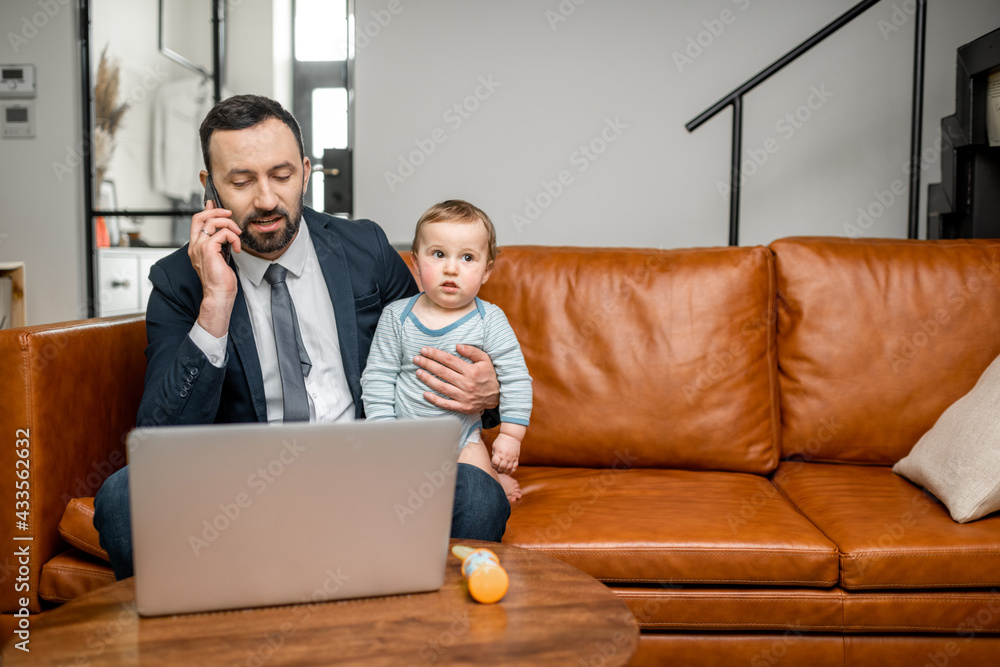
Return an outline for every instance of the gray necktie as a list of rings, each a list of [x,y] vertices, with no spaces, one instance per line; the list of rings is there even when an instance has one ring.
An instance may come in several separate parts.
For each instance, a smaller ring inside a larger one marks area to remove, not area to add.
[[[308,421],[310,414],[304,379],[311,369],[311,363],[302,341],[295,310],[285,280],[288,270],[278,264],[272,263],[265,272],[264,278],[271,286],[271,304],[272,318],[283,396],[283,421]]]

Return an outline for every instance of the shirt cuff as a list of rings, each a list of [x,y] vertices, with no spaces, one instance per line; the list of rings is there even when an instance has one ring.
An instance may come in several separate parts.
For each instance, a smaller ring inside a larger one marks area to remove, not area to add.
[[[204,329],[196,322],[189,333],[190,338],[195,344],[205,355],[211,364],[217,368],[222,368],[225,362],[226,350],[228,338],[228,332],[221,338],[215,337]]]

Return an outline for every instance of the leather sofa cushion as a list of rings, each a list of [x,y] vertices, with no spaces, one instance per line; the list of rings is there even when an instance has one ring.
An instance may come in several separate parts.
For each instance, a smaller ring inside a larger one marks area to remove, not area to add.
[[[1000,592],[994,590],[958,591],[846,591],[842,589],[684,587],[614,586],[613,590],[625,601],[644,630],[781,631],[790,629],[800,632],[966,633],[1000,633]]]
[[[890,465],[904,457],[947,407],[969,391],[1000,349],[1000,241],[970,240],[941,241],[857,240],[838,238],[803,238],[777,240],[770,246],[775,255],[778,295],[778,344],[783,457],[795,455],[812,462],[833,461]]]
[[[838,556],[835,546],[799,513],[763,476],[726,472],[631,469],[611,469],[519,467],[516,475],[524,494],[513,510],[502,542],[542,552],[569,563],[603,582],[799,586],[831,587],[838,581]]]
[[[73,548],[53,558],[43,566],[39,586],[39,596],[47,601],[65,603],[84,594],[115,582],[114,574],[109,564],[93,556]]]
[[[774,483],[803,514],[837,545],[841,555],[841,585],[846,589],[989,587],[1000,585],[1000,516],[991,516],[970,524],[956,524],[950,517],[946,508],[929,494],[891,471],[889,467],[793,462],[783,462],[774,476]]]
[[[97,557],[110,563],[107,552],[100,546],[98,533],[93,523],[94,511],[94,497],[72,499],[68,504],[58,527],[60,533],[67,542],[80,550]]]
[[[710,469],[768,474],[777,465],[778,435],[775,352],[773,336],[773,271],[771,253],[764,247],[666,251],[541,247],[506,247],[498,257],[495,271],[479,295],[503,308],[519,340],[534,384],[533,420],[521,450],[520,462],[530,465],[609,467],[625,449],[645,468]]]

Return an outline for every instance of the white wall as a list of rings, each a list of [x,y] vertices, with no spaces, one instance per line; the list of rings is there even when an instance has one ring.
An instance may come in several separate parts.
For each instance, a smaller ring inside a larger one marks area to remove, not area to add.
[[[44,11],[38,0],[5,0],[0,6],[0,63],[35,63],[38,91],[35,103],[37,114],[35,139],[0,139],[0,161],[3,175],[0,186],[0,261],[24,261],[26,266],[26,305],[28,324],[35,324],[86,317],[86,295],[82,174],[79,169],[81,125],[76,3],[65,0],[49,3],[51,16]]]
[[[503,4],[465,1],[357,0],[355,215],[379,220],[394,243],[408,243],[417,217],[430,204],[449,197],[466,198],[483,207],[493,218],[501,244],[562,244],[673,247],[723,245],[727,242],[728,201],[723,191],[729,180],[731,116],[727,110],[692,134],[683,129],[686,122],[851,6],[856,0],[690,0],[679,2],[584,0],[509,0]],[[758,157],[743,188],[741,244],[755,244],[794,234],[845,235],[863,208],[896,197],[862,232],[867,236],[906,237],[907,197],[891,195],[894,180],[907,185],[913,31],[912,0],[883,1],[744,99],[744,158]],[[937,137],[940,118],[954,111],[955,48],[1000,26],[1000,4],[992,0],[943,0],[931,2],[928,16],[924,146]],[[939,180],[939,157],[932,151],[921,189]],[[603,153],[590,159],[578,150],[591,141]],[[452,109],[465,100],[469,110],[463,118]],[[807,121],[790,123],[784,115],[798,112]],[[483,80],[497,82],[495,90],[480,87]]]
[[[673,247],[726,244],[727,207],[715,184],[728,182],[729,112],[689,135],[682,124],[852,4],[853,0],[655,2],[648,0],[511,0],[505,3],[399,0],[400,13],[389,14],[390,0],[357,0],[358,24],[356,163],[357,213],[382,222],[394,242],[408,243],[416,217],[430,204],[446,197],[465,197],[481,205],[494,217],[503,244],[525,243]],[[744,193],[742,243],[763,243],[788,234],[839,234],[897,180],[907,181],[902,169],[909,150],[909,98],[913,19],[897,11],[901,30],[891,31],[894,7],[906,7],[904,0],[886,0],[746,99],[745,148],[758,150],[769,137],[781,146],[749,180]],[[0,63],[35,63],[38,72],[37,135],[34,139],[0,139],[3,176],[0,186],[0,260],[27,262],[27,314],[30,325],[72,319],[86,315],[82,174],[78,166],[81,132],[76,0],[4,0],[0,5]],[[937,136],[940,117],[953,112],[955,48],[1000,25],[1000,5],[989,0],[934,0],[929,9],[924,145]],[[446,139],[414,174],[390,192],[383,176],[439,127]],[[582,173],[570,159],[580,145],[599,136],[605,119],[618,117],[629,127]],[[574,179],[540,216],[518,233],[510,217],[525,213],[525,197],[537,198],[562,169]],[[835,94],[788,138],[774,124],[808,100],[810,86],[824,86]],[[679,72],[673,57],[728,8],[734,20]],[[905,236],[906,201],[896,201],[865,233],[874,236]],[[501,85],[456,127],[458,117],[444,113],[476,91],[480,75]],[[932,149],[924,183],[939,181],[939,160]],[[551,25],[547,14],[561,7],[577,7],[565,20]],[[149,41],[149,26],[132,29]]]
[[[226,87],[233,94],[258,94],[272,96],[274,75],[273,60],[272,8],[270,0],[257,0],[250,2],[245,1],[233,3],[227,8],[226,22],[227,34],[227,70]]]

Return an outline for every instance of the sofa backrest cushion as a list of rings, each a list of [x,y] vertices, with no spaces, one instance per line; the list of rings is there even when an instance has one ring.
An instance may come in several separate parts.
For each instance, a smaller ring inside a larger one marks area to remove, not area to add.
[[[521,344],[533,384],[533,414],[520,457],[521,463],[556,466],[706,469],[766,473],[774,469],[778,460],[772,254],[764,247],[672,251],[551,247],[506,247],[499,256],[495,270],[479,296],[503,308]]]
[[[969,391],[1000,350],[1000,241],[973,240],[929,241],[827,238],[793,238],[776,241],[770,246],[775,256],[778,292],[778,355],[784,456],[816,461],[892,464],[905,456],[948,406]]]

